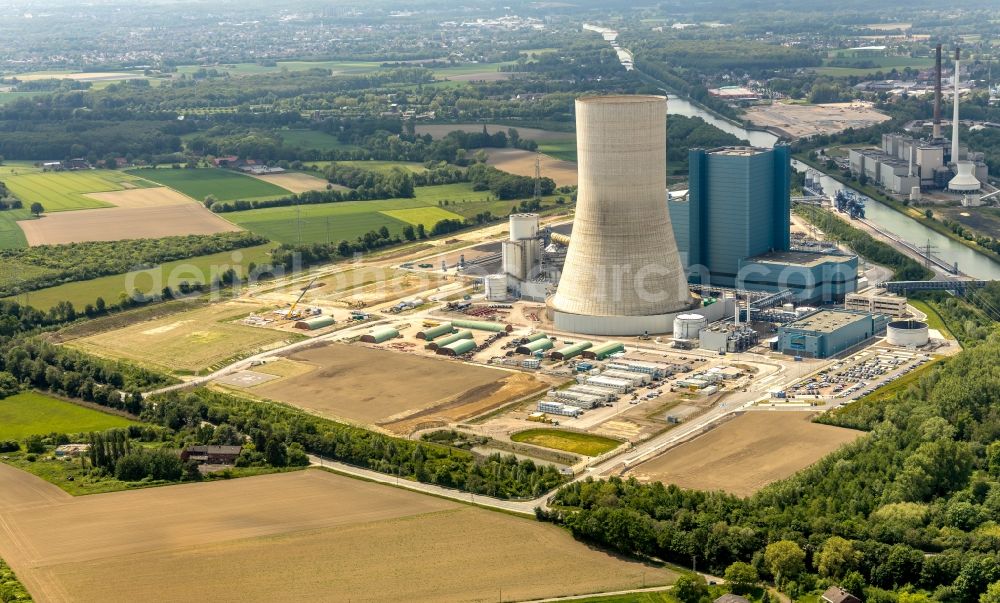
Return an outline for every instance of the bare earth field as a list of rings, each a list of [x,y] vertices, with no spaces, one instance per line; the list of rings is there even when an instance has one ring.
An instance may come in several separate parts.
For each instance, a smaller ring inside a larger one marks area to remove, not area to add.
[[[167,600],[172,601],[468,601],[493,600],[502,588],[504,599],[518,600],[631,588],[671,582],[672,573],[591,549],[554,526],[315,470],[73,498],[36,477],[0,463],[0,554],[12,567],[38,602]],[[128,580],[121,580],[123,566],[128,568]]]
[[[86,197],[109,203],[120,208],[146,208],[190,205],[198,202],[183,194],[166,187],[152,187],[154,188],[135,189],[118,191],[91,193],[85,194]]]
[[[874,109],[868,103],[840,103],[813,105],[800,105],[776,103],[768,106],[757,106],[747,109],[745,115],[754,125],[777,128],[794,138],[806,137],[818,134],[829,134],[841,132],[849,128],[864,128],[890,119],[890,117]]]
[[[308,174],[293,172],[287,172],[283,173],[251,176],[257,179],[272,184],[296,194],[309,191],[320,190],[326,190],[328,183],[326,180]],[[346,187],[336,186],[339,189],[346,189]]]
[[[436,420],[460,420],[547,386],[528,375],[429,357],[356,345],[330,344],[292,353],[288,360],[296,365],[309,367],[308,372],[284,371],[290,376],[251,388],[253,394],[293,405],[329,418],[382,426],[397,433],[409,433],[414,425]]]
[[[536,157],[540,158],[541,175],[553,179],[557,186],[572,185],[577,184],[577,163],[555,159],[546,155],[520,149],[503,148],[501,149],[486,149],[487,163],[501,170],[518,175],[533,177],[535,172],[535,165]]]
[[[119,195],[119,201],[127,205],[111,208],[73,211],[48,214],[39,219],[16,222],[23,230],[29,246],[94,241],[110,241],[134,239],[239,231],[239,227],[212,213],[196,202],[181,203],[169,202],[164,205],[157,205],[147,197],[147,191],[156,189],[139,189],[104,194]],[[130,195],[129,201],[121,200]]]
[[[642,481],[655,481],[704,490],[720,490],[746,497],[774,481],[785,478],[806,467],[843,445],[863,436],[863,432],[819,424],[811,423],[812,413],[789,411],[750,411],[631,470],[628,474]]]
[[[290,341],[293,335],[275,330],[249,326],[233,322],[239,318],[261,309],[258,304],[228,301],[144,322],[133,323],[125,327],[69,341],[68,345],[105,357],[128,360],[163,370],[192,373],[207,369],[233,359],[235,354],[249,355],[279,346]]]

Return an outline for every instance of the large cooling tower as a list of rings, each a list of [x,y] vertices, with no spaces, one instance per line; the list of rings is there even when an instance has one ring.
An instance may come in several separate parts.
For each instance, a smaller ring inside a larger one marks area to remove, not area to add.
[[[557,327],[580,333],[623,335],[670,331],[674,314],[689,307],[689,294],[672,229],[666,201],[666,97],[657,96],[610,96],[581,98],[576,101],[576,121],[579,188],[572,235],[558,289],[551,301]]]

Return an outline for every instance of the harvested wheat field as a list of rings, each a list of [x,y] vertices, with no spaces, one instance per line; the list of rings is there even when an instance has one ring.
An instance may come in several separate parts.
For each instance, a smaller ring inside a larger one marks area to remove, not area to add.
[[[193,204],[197,205],[196,201],[183,194],[166,187],[147,188],[105,192],[88,193],[84,196],[108,203],[120,208],[148,208],[189,205]]]
[[[310,371],[252,387],[252,394],[293,405],[329,418],[371,425],[379,425],[397,433],[411,433],[413,424],[436,420],[462,420],[547,386],[529,375],[423,356],[356,345],[329,344],[294,352],[288,358],[288,362],[309,367]]]
[[[486,149],[487,163],[501,170],[518,175],[533,177],[535,173],[535,166],[536,158],[540,158],[541,176],[553,179],[557,186],[572,185],[577,185],[577,166],[574,162],[559,160],[546,155],[520,149],[502,148],[504,149]]]
[[[228,362],[289,343],[302,336],[281,331],[239,324],[238,319],[262,310],[258,304],[234,301],[211,305],[149,321],[133,323],[125,327],[69,341],[68,345],[103,357],[126,360],[157,369],[189,374],[220,367]]]
[[[251,175],[257,179],[272,184],[296,194],[316,190],[326,190],[329,183],[325,180],[308,174],[293,172],[284,172],[284,173],[260,175]],[[337,185],[333,187],[342,190],[349,190],[344,187]]]
[[[814,413],[790,411],[751,411],[726,422],[706,433],[634,468],[628,474],[642,481],[655,481],[703,490],[720,490],[746,497],[774,481],[785,478],[806,467],[842,446],[862,436],[863,432],[810,422]]]
[[[312,469],[236,480],[182,485],[73,498],[35,477],[0,463],[0,552],[38,602],[167,600],[172,601],[323,601],[338,600],[472,601],[491,599],[502,589],[505,599],[516,600],[623,589],[670,582],[672,573],[591,549],[555,526]],[[127,566],[127,580],[120,579]]]
[[[160,206],[138,205],[47,214],[39,219],[18,222],[30,246],[95,241],[109,241],[164,237],[182,235],[211,234],[222,232],[239,231],[241,228],[225,220],[193,201],[185,204],[175,203]],[[123,193],[142,195],[149,189],[123,191]]]

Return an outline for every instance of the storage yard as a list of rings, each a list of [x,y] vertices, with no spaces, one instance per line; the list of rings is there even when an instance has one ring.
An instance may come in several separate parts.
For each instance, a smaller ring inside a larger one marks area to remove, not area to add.
[[[5,521],[0,530],[0,552],[39,601],[133,601],[153,593],[166,600],[364,600],[372,596],[372,576],[378,576],[378,596],[395,600],[430,601],[485,600],[502,589],[505,599],[518,600],[616,590],[670,582],[674,573],[604,553],[580,543],[558,527],[315,470],[223,481],[73,498],[36,477],[0,463],[0,509]],[[130,580],[118,580],[127,555]],[[203,581],[206,568],[225,579]],[[490,546],[470,546],[470,533],[475,542],[488,542]],[[545,572],[533,571],[543,563]]]
[[[755,125],[778,130],[793,138],[807,137],[818,134],[834,134],[850,128],[860,129],[886,121],[891,117],[876,110],[868,103],[839,103],[807,105],[780,103],[768,105],[755,106],[746,110],[745,117]]]
[[[642,481],[658,481],[701,490],[721,490],[740,496],[747,496],[773,482],[785,478],[815,462],[826,455],[864,435],[864,432],[813,423],[814,414],[790,411],[750,411],[726,422],[704,434],[630,470],[627,474]]]

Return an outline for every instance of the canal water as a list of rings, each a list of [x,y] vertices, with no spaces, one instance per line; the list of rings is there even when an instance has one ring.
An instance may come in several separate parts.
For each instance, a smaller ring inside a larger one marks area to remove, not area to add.
[[[918,247],[930,243],[935,249],[935,255],[952,264],[957,262],[959,270],[977,279],[990,280],[1000,280],[1000,263],[965,246],[884,205],[866,197],[866,218],[884,229],[894,233]],[[767,131],[749,130],[712,114],[687,100],[668,94],[668,113],[692,117],[699,117],[721,130],[747,140],[754,146],[769,148],[774,146],[779,138]],[[830,177],[823,174],[821,182],[825,195],[832,195],[846,186]],[[796,160],[792,161],[795,171],[803,172],[809,167]]]

